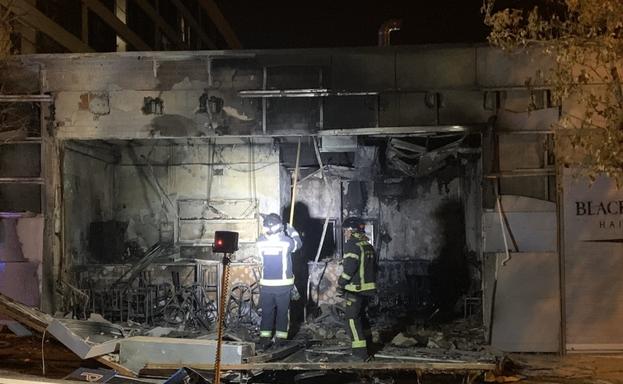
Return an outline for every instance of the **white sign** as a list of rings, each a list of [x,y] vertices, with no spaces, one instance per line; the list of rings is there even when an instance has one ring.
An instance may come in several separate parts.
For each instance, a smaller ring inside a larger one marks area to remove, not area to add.
[[[566,349],[580,351],[623,350],[623,300],[623,280],[621,276],[623,269],[623,190],[617,189],[615,182],[609,178],[601,177],[591,184],[586,178],[573,178],[571,170],[564,170],[563,175],[563,243]]]

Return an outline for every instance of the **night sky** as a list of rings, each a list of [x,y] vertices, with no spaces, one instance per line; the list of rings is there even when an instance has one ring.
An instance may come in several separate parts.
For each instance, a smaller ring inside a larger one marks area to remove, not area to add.
[[[402,45],[436,43],[473,43],[486,41],[487,30],[482,21],[480,10],[483,0],[390,0],[380,1],[358,0],[322,0],[316,1],[300,0],[219,0],[218,4],[240,39],[244,47],[248,49],[377,46],[377,31],[383,21],[393,18],[403,19],[402,31],[392,33],[392,45]]]

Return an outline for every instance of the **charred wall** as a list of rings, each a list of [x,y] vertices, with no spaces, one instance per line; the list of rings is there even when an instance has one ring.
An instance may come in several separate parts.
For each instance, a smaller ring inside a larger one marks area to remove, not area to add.
[[[89,146],[68,146],[64,152],[63,165],[63,198],[65,203],[63,213],[65,230],[65,255],[63,267],[68,271],[73,266],[95,261],[90,251],[89,241],[92,223],[112,220],[114,216],[114,195],[115,165],[89,154]]]

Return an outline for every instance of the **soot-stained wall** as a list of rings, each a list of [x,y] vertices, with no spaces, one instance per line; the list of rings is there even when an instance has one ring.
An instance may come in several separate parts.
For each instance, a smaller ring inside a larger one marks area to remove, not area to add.
[[[67,149],[64,156],[63,167],[63,195],[64,203],[65,251],[64,267],[68,269],[73,265],[82,264],[88,262],[90,257],[89,248],[89,229],[92,222],[112,220],[114,216],[114,182],[115,166],[92,156],[88,156],[86,151],[81,153],[71,149]]]
[[[468,156],[457,155],[438,170],[426,176],[414,177],[382,173],[378,165],[370,166],[369,162],[355,162],[352,167],[328,166],[327,184],[319,177],[310,177],[303,182],[299,190],[299,204],[309,218],[304,228],[315,222],[316,232],[320,232],[324,217],[342,219],[351,215],[361,216],[374,226],[373,238],[379,257],[378,282],[380,302],[401,302],[407,311],[439,307],[441,315],[453,316],[457,304],[463,295],[476,295],[480,287],[479,255],[480,217],[480,159],[477,151]],[[336,246],[333,253],[322,254],[320,266],[309,265],[313,290],[312,300],[327,304],[335,304],[334,290],[339,271],[339,250]],[[313,253],[303,257],[305,261],[313,259],[318,243],[317,239],[312,242]],[[326,261],[333,255],[337,256],[335,261]],[[325,272],[325,261],[329,267]],[[370,149],[371,154],[379,152]],[[322,274],[322,281],[317,281]]]
[[[128,222],[128,238],[136,241],[143,247],[152,245],[176,226],[177,216],[189,218],[211,217],[219,212],[178,212],[178,202],[183,200],[238,201],[244,206],[241,213],[249,220],[239,223],[228,222],[228,225],[242,225],[241,229],[250,236],[258,236],[258,213],[279,212],[281,206],[279,153],[277,148],[270,144],[209,145],[205,144],[184,145],[160,143],[159,144],[131,145],[123,147],[121,162],[118,167],[118,180],[115,193],[116,197],[115,211],[117,220]],[[253,244],[243,244],[237,256],[242,258],[253,255]],[[185,230],[178,227],[175,234],[176,240],[184,240]],[[241,242],[248,238],[241,234]]]
[[[463,214],[461,205],[456,203],[460,200],[459,191],[459,178],[457,174],[451,180],[444,180],[433,178],[424,181],[410,180],[400,183],[403,194],[397,196],[387,195],[382,184],[377,184],[379,198],[380,242],[380,259],[405,260],[419,259],[432,260],[438,257],[442,247],[449,239],[444,239],[444,232],[447,227],[456,226],[453,230],[463,232],[462,219],[452,223],[439,213],[451,205],[458,217]]]

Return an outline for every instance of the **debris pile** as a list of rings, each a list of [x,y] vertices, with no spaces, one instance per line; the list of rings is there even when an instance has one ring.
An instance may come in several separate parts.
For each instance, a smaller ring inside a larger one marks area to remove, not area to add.
[[[320,311],[320,315],[302,326],[298,336],[300,338],[304,338],[314,340],[319,340],[326,341],[333,340],[333,342],[349,342],[349,337],[344,328],[344,321],[338,306],[321,304],[319,309]]]
[[[473,319],[463,319],[451,323],[432,326],[413,325],[409,326],[402,332],[395,335],[390,344],[395,347],[407,348],[418,347],[449,350],[476,351],[482,350],[484,343],[484,329]]]

